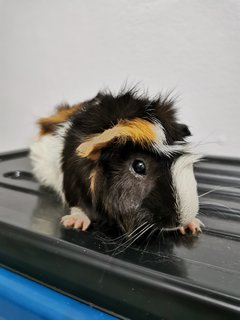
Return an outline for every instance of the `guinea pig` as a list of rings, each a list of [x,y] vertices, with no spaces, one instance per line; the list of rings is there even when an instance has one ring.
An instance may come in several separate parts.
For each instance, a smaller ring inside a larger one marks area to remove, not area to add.
[[[186,229],[190,229],[194,234],[200,231],[201,221],[196,218],[199,208],[199,204],[196,181],[194,176],[193,165],[200,157],[191,151],[191,145],[185,139],[191,134],[187,126],[178,122],[176,116],[176,111],[173,100],[159,96],[153,99],[139,94],[133,89],[121,91],[117,96],[107,91],[98,93],[93,99],[72,106],[64,105],[58,107],[53,115],[39,120],[40,132],[37,139],[30,148],[30,157],[35,175],[41,184],[55,190],[61,197],[63,202],[69,206],[70,214],[64,216],[61,221],[64,227],[87,230],[92,221],[106,221],[119,227],[122,232],[128,235],[140,228],[147,230],[152,228],[165,231],[178,230],[184,235]]]

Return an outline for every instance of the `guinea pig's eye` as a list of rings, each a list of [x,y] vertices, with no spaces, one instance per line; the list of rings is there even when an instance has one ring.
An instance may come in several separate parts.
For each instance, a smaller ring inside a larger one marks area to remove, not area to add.
[[[136,173],[140,175],[145,175],[146,173],[146,168],[145,163],[141,160],[135,159],[137,160],[134,160],[132,164],[132,168],[134,171]]]

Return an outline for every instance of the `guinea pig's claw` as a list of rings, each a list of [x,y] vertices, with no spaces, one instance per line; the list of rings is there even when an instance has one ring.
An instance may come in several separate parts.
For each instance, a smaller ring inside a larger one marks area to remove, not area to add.
[[[79,214],[74,214],[66,215],[62,217],[61,222],[65,228],[73,228],[75,229],[84,231],[87,230],[91,222],[89,218],[84,214],[78,213]]]
[[[181,234],[185,235],[186,234],[185,229],[185,227],[179,227],[179,229],[177,230],[179,230]]]
[[[194,218],[191,222],[186,225],[182,227],[179,227],[178,231],[179,230],[181,234],[185,235],[186,234],[186,230],[188,229],[193,233],[191,234],[195,235],[199,232],[202,232],[201,227],[201,226],[205,226],[204,225],[198,218]]]

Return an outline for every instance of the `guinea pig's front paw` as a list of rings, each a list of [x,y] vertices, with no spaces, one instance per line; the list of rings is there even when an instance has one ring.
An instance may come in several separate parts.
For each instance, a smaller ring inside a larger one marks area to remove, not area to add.
[[[85,231],[87,230],[91,222],[87,215],[86,215],[82,212],[78,212],[80,213],[69,214],[71,215],[66,215],[62,217],[61,222],[65,228],[72,228],[80,230]]]
[[[180,227],[179,227],[178,231],[179,230],[181,234],[185,235],[186,234],[186,230],[189,229],[192,233],[194,235],[198,233],[199,232],[201,232],[201,226],[205,226],[204,225],[198,218],[194,218],[191,222],[184,226]]]

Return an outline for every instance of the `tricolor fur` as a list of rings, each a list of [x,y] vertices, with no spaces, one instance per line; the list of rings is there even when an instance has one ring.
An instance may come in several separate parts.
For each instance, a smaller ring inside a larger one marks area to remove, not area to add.
[[[139,96],[132,89],[115,96],[110,93],[100,93],[93,99],[71,107],[67,105],[59,107],[54,115],[39,120],[40,130],[40,135],[31,148],[31,156],[34,173],[42,184],[52,187],[75,212],[79,212],[79,220],[85,214],[89,219],[106,220],[110,223],[116,223],[124,232],[131,232],[140,225],[146,223],[156,226],[160,229],[183,226],[191,222],[198,212],[198,199],[195,179],[193,172],[193,164],[198,158],[190,152],[189,144],[185,143],[185,138],[191,134],[186,125],[178,123],[173,101],[159,97],[152,100],[147,97]],[[137,162],[144,166],[145,170],[142,174],[136,173],[133,164]],[[68,220],[64,217],[63,224]]]

